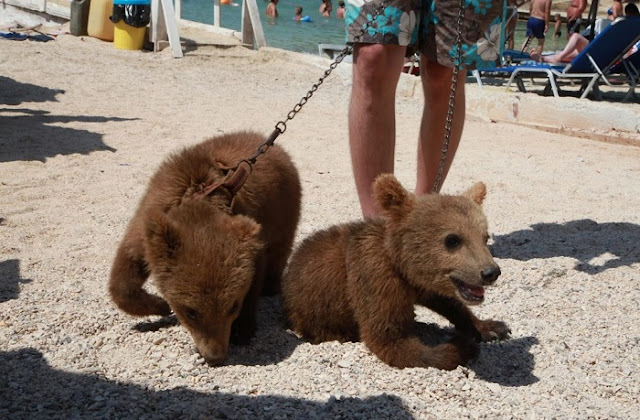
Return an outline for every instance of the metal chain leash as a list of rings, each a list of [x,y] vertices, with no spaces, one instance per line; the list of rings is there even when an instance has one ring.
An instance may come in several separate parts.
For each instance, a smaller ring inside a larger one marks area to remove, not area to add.
[[[278,136],[286,131],[288,122],[294,118],[337,66],[348,55],[352,54],[353,46],[347,45],[338,55],[319,79],[287,115],[286,120],[277,122],[274,129],[265,142],[258,146],[255,154],[249,158],[240,160],[235,167],[231,169],[224,186],[233,185],[238,190],[248,175],[247,170],[239,167],[243,164],[248,165],[248,172],[251,172],[252,168],[259,156],[265,153],[274,143]],[[464,15],[464,0],[460,0],[457,24],[457,37],[456,41],[457,53],[454,65],[445,128],[445,133],[442,150],[441,158],[434,185],[433,191],[438,193],[448,153],[448,147],[450,140],[456,95],[459,70],[462,52],[461,50],[462,38],[461,32]],[[354,43],[361,39],[367,30],[384,10],[390,0],[383,0],[379,7],[374,10],[371,17],[354,37]]]
[[[456,53],[457,53],[454,63],[449,100],[446,120],[445,125],[445,134],[442,149],[441,158],[433,188],[433,192],[439,192],[447,157],[453,120],[457,89],[458,78],[460,67],[462,60],[462,23],[464,16],[464,0],[459,0],[459,7],[457,23]]]
[[[262,154],[266,152],[268,148],[272,146],[278,136],[286,131],[287,127],[287,122],[291,121],[318,89],[323,82],[342,61],[347,56],[352,54],[354,48],[348,44],[336,57],[329,67],[319,79],[317,83],[313,84],[311,88],[307,93],[293,108],[287,115],[286,119],[277,123],[274,130],[263,144],[259,146],[255,155],[248,159],[241,161],[240,163],[246,161],[247,163],[254,164],[258,157]],[[390,0],[383,0],[380,6],[375,9],[370,19],[363,26],[358,34],[354,36],[354,43],[361,39],[368,28],[374,23],[377,18],[384,10]]]

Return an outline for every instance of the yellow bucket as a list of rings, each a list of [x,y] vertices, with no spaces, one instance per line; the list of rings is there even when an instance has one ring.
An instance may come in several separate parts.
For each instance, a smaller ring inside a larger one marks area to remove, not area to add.
[[[139,28],[128,25],[122,19],[120,21],[114,24],[114,45],[116,49],[131,50],[139,50],[143,48],[147,26]]]

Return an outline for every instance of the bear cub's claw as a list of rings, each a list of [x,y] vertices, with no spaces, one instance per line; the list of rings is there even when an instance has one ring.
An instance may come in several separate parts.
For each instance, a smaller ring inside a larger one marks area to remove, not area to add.
[[[480,325],[478,327],[483,342],[488,342],[498,340],[502,340],[506,339],[510,337],[511,331],[507,324],[501,321],[493,320],[492,319],[480,321]]]

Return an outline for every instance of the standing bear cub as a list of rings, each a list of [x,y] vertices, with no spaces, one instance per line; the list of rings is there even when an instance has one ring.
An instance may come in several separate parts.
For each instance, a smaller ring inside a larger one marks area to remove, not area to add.
[[[484,286],[495,282],[501,273],[486,244],[488,239],[487,222],[480,206],[486,193],[485,184],[477,183],[461,196],[431,194],[418,197],[405,190],[392,174],[378,176],[374,184],[375,201],[384,214],[380,218],[335,226],[316,233],[302,242],[292,257],[282,282],[283,305],[292,329],[312,342],[362,340],[370,350],[386,363],[395,367],[432,367],[451,370],[466,363],[477,354],[476,341],[507,337],[510,331],[504,322],[490,320],[482,321],[475,317],[465,304],[480,304],[484,298]],[[456,327],[456,335],[448,342],[432,347],[423,344],[414,331],[414,304],[424,305],[447,318]]]
[[[174,154],[164,161],[151,179],[118,249],[111,271],[109,288],[112,299],[120,309],[134,316],[168,315],[173,311],[192,336],[199,351],[209,364],[220,364],[226,357],[229,341],[240,344],[247,343],[253,335],[256,327],[256,312],[259,295],[278,293],[282,273],[290,254],[300,214],[301,188],[298,173],[287,153],[276,144],[259,157],[248,177],[235,194],[235,187],[223,182],[231,166],[253,155],[266,138],[254,132],[239,132],[212,138]],[[148,293],[142,286],[151,274],[162,297]]]

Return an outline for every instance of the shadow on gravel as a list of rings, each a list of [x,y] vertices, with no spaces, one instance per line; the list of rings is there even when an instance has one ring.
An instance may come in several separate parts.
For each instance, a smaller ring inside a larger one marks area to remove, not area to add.
[[[533,373],[535,365],[535,361],[533,356],[530,352],[530,348],[539,342],[537,338],[533,337],[522,337],[520,338],[513,338],[494,343],[485,343],[481,344],[479,357],[470,367],[476,374],[479,379],[509,387],[517,387],[530,385],[540,381]]]
[[[263,297],[258,308],[257,319],[258,325],[256,334],[248,345],[230,345],[229,354],[224,365],[262,366],[276,364],[288,358],[302,341],[294,334],[285,328],[285,318],[282,312],[279,295],[271,297]],[[132,326],[133,330],[143,333],[151,331],[157,331],[164,328],[181,328],[179,322],[174,315],[158,319],[140,322]]]
[[[481,343],[478,359],[469,365],[479,379],[499,384],[504,386],[515,387],[530,385],[540,380],[532,373],[535,366],[534,358],[530,351],[531,346],[539,342],[535,337],[524,337],[522,338],[513,338],[493,343]],[[437,324],[431,323],[416,322],[416,333],[422,342],[430,346],[441,344],[451,339],[455,332],[453,327],[441,327]]]
[[[26,103],[58,102],[57,95],[64,94],[64,90],[54,89],[17,81],[0,75],[0,151],[0,162],[23,161],[38,161],[45,162],[46,159],[57,155],[86,154],[97,151],[117,151],[102,141],[102,135],[90,131],[65,127],[60,125],[73,122],[100,123],[135,120],[126,118],[83,115],[52,115],[49,111],[30,109],[26,107],[7,108],[3,105],[15,106]]]
[[[273,395],[251,397],[224,393],[204,393],[183,388],[155,391],[134,384],[120,383],[95,376],[65,372],[51,368],[38,350],[28,348],[10,352],[0,352],[0,418],[23,419],[68,418],[155,418],[162,419],[185,418],[246,419],[296,418],[303,419],[313,418],[340,419],[360,418],[365,419],[413,419],[399,397],[384,394],[364,399],[354,398],[335,399],[331,398],[325,403]]]
[[[20,284],[24,284],[33,281],[29,279],[22,279],[20,273],[20,261],[16,259],[11,259],[0,262],[0,303],[19,298],[20,288]]]
[[[0,105],[18,105],[24,102],[57,102],[56,95],[65,93],[65,91],[60,89],[54,89],[17,81],[11,78],[4,76],[0,76]]]
[[[631,265],[640,262],[640,247],[637,246],[640,241],[640,225],[629,223],[598,223],[589,219],[582,219],[561,224],[553,223],[542,223],[532,225],[530,229],[522,230],[494,237],[494,242],[490,247],[494,256],[498,258],[506,258],[525,261],[537,258],[570,257],[578,260],[574,269],[594,275],[610,269]],[[595,263],[591,260],[600,257],[603,262]]]

